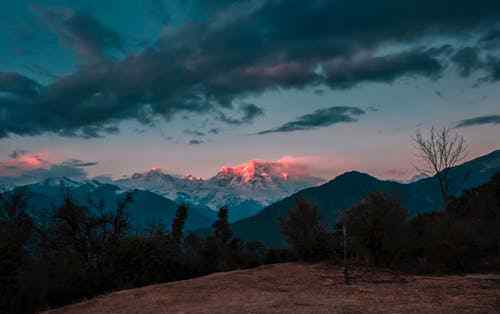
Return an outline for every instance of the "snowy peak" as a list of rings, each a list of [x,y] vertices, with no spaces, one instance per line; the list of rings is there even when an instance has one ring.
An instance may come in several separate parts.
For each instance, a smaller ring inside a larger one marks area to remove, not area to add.
[[[286,180],[288,179],[289,175],[287,171],[281,167],[280,163],[266,162],[256,160],[252,160],[247,163],[233,167],[226,166],[221,168],[220,172],[215,176],[221,178],[238,178],[240,182],[245,183],[249,183],[253,181],[263,180],[267,181],[271,181],[275,179]]]
[[[72,188],[77,187],[82,185],[82,182],[79,182],[75,180],[65,177],[53,177],[55,178],[50,178],[46,179],[40,183],[40,184],[44,186],[57,187],[65,187]]]
[[[190,181],[194,182],[199,181],[203,181],[203,179],[198,177],[193,176],[193,175],[190,174],[186,176],[185,175],[184,179]]]
[[[131,177],[131,179],[138,180],[147,180],[164,179],[169,177],[171,176],[165,173],[160,169],[154,168],[144,173],[134,173]]]
[[[294,182],[298,181],[303,182],[308,182],[312,185],[314,185],[324,181],[322,179],[313,177],[308,175],[301,169],[286,163],[280,162],[273,162],[257,160],[252,160],[244,164],[233,167],[226,166],[221,168],[220,172],[211,180],[218,180],[232,184],[249,185],[262,185],[262,187],[275,184],[282,184],[288,182]]]
[[[222,168],[215,176],[206,180],[190,175],[183,177],[166,173],[159,169],[152,169],[144,173],[137,173],[129,177],[113,182],[122,188],[147,190],[164,196],[174,200],[188,201],[200,205],[204,205],[214,209],[224,206],[237,207],[250,201],[260,206],[264,206],[296,192],[301,189],[314,186],[324,181],[321,179],[309,176],[304,172],[284,162],[273,162],[257,160],[252,160],[244,164],[232,167],[227,166]]]

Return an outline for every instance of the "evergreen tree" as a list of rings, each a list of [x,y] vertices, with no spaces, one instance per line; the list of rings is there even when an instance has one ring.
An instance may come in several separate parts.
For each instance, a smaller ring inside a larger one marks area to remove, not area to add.
[[[117,208],[116,213],[112,220],[113,227],[112,230],[112,236],[116,238],[123,238],[128,232],[129,227],[130,223],[129,222],[128,217],[125,211],[126,207],[133,201],[132,194],[129,192],[122,201],[119,202]]]
[[[180,243],[183,237],[183,233],[188,214],[188,206],[184,204],[183,204],[179,206],[177,210],[176,215],[173,221],[171,231],[172,240],[176,243]]]
[[[285,218],[280,221],[281,227],[281,231],[295,256],[302,260],[320,259],[328,256],[328,235],[325,226],[321,224],[319,209],[304,200],[298,200],[296,206],[289,209],[288,214]]]
[[[227,207],[221,207],[218,213],[218,217],[217,221],[213,224],[214,230],[214,235],[217,241],[223,244],[228,244],[231,240],[233,237],[233,233],[231,229],[230,224],[228,219],[229,211]]]

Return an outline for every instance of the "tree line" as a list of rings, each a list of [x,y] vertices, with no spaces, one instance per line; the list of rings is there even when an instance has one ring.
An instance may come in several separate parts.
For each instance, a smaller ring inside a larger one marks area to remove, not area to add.
[[[322,223],[318,208],[304,200],[299,200],[294,208],[290,209],[287,217],[281,220],[282,231],[289,245],[289,249],[297,259],[306,261],[332,260],[341,265],[346,252],[349,264],[385,268],[414,273],[430,273],[437,274],[500,271],[500,173],[496,173],[488,183],[466,191],[459,197],[448,196],[447,205],[443,210],[429,213],[422,213],[410,218],[407,210],[392,196],[381,192],[371,193],[356,205],[342,212],[336,226],[327,226]]]
[[[319,209],[305,200],[299,200],[281,220],[281,230],[288,243],[288,250],[271,250],[258,242],[245,242],[234,236],[228,220],[229,210],[221,207],[211,233],[205,236],[185,233],[184,226],[189,213],[189,206],[180,205],[169,229],[160,224],[152,225],[142,234],[131,234],[131,224],[126,213],[127,205],[134,200],[129,196],[119,203],[113,211],[93,210],[75,203],[70,197],[66,198],[63,205],[55,209],[49,223],[37,223],[25,212],[26,196],[19,192],[2,198],[0,204],[0,308],[3,313],[32,313],[41,309],[57,307],[113,291],[203,276],[214,272],[255,267],[263,264],[297,260],[311,262],[328,260],[340,265],[347,261],[351,267],[364,266],[385,268],[414,273],[462,273],[500,270],[500,172],[487,183],[467,191],[461,197],[450,197],[445,210],[410,217],[407,210],[389,195],[379,192],[371,193],[357,204],[341,213],[336,226],[327,226],[322,223]]]
[[[246,268],[283,260],[280,251],[267,250],[261,243],[243,242],[233,235],[228,219],[229,212],[227,208],[221,208],[211,233],[206,236],[199,236],[193,233],[186,234],[184,228],[189,212],[189,206],[180,205],[170,228],[160,224],[152,224],[143,234],[131,234],[132,227],[127,215],[127,207],[133,200],[129,194],[113,211],[106,211],[101,208],[90,208],[77,204],[68,194],[62,206],[53,210],[53,215],[47,223],[38,223],[26,212],[26,195],[20,191],[0,198],[0,313],[32,313],[42,309],[53,308],[114,291],[154,284],[197,277],[215,272]]]

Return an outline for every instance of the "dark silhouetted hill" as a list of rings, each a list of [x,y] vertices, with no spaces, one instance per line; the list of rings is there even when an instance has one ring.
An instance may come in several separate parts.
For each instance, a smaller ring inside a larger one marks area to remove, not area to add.
[[[437,178],[426,178],[413,183],[407,184],[381,180],[364,173],[354,171],[342,174],[331,181],[318,187],[308,188],[290,196],[267,207],[255,216],[237,222],[232,225],[233,229],[237,236],[245,240],[254,241],[260,241],[272,247],[280,247],[286,245],[280,233],[279,219],[287,214],[288,209],[295,205],[297,199],[304,199],[319,207],[324,222],[330,227],[334,226],[341,211],[354,205],[371,192],[380,191],[385,192],[399,200],[406,209],[413,215],[440,209],[442,204]],[[466,189],[476,187],[488,181],[496,172],[500,171],[500,149],[491,153],[475,159],[454,168],[450,170],[450,189],[452,195],[459,195]]]

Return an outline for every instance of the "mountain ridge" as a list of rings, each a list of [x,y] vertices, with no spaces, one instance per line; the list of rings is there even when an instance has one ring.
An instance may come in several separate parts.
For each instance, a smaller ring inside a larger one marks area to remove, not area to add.
[[[322,185],[305,189],[287,197],[265,208],[255,215],[232,224],[233,230],[238,237],[248,241],[260,241],[272,247],[282,247],[286,245],[279,229],[279,219],[285,216],[289,208],[295,205],[297,199],[303,199],[317,206],[320,210],[323,221],[331,227],[335,225],[338,214],[341,210],[351,207],[371,192],[379,191],[387,193],[400,200],[403,206],[409,210],[410,215],[436,210],[443,206],[436,177],[427,178],[411,183],[406,184],[388,180],[381,180],[368,174],[357,171],[348,171]],[[463,191],[477,186],[489,180],[496,172],[500,171],[500,150],[496,150],[487,154],[466,162],[450,170],[450,189],[451,195],[459,195]],[[462,180],[465,176],[467,180]]]
[[[112,184],[91,180],[79,182],[66,178],[50,178],[38,183],[19,187],[7,193],[13,193],[20,192],[25,194],[27,198],[27,212],[39,222],[44,222],[51,218],[54,209],[62,205],[65,198],[69,196],[79,205],[88,207],[92,211],[96,211],[100,205],[107,211],[114,211],[118,203],[123,200],[126,194],[130,193],[132,200],[125,210],[131,221],[132,231],[142,232],[153,225],[162,224],[168,229],[176,213],[179,203],[152,192],[141,190],[124,190]],[[186,230],[192,230],[210,227],[216,219],[216,213],[208,208],[200,206],[190,205],[188,217],[186,223]]]
[[[318,185],[326,180],[300,173],[289,167],[278,162],[271,162],[252,160],[247,163],[233,167],[224,167],[214,176],[205,180],[191,176],[182,177],[165,173],[159,169],[153,169],[144,173],[136,173],[129,177],[120,179],[112,182],[124,189],[138,189],[151,191],[176,201],[206,206],[214,210],[224,206],[232,208],[233,212],[232,220],[239,220],[254,215],[263,208],[289,195],[308,187]]]

